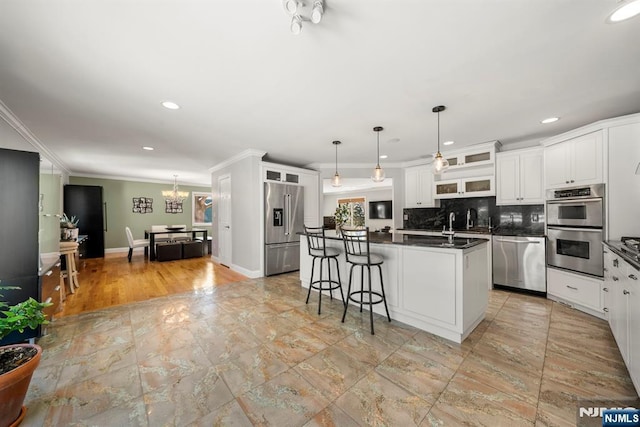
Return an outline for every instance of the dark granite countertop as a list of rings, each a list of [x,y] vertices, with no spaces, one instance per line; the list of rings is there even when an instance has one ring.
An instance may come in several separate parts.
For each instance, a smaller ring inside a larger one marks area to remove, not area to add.
[[[490,234],[492,233],[491,229],[484,227],[475,227],[468,229],[454,229],[455,234],[456,233],[479,234]],[[403,228],[399,228],[398,231],[409,232],[428,232],[441,233],[443,229],[419,229]]]
[[[624,250],[625,246],[621,241],[604,241],[603,243],[611,249],[615,253],[632,266],[637,270],[640,271],[640,261],[635,255]]]
[[[370,243],[377,244],[390,244],[408,246],[414,246],[438,248],[459,249],[466,249],[489,242],[489,240],[480,238],[454,238],[452,243],[448,243],[448,238],[443,236],[433,236],[411,235],[399,233],[371,232],[369,234]],[[326,233],[325,238],[333,240],[341,240],[341,238],[336,236],[331,233]],[[305,233],[297,233],[303,235]]]

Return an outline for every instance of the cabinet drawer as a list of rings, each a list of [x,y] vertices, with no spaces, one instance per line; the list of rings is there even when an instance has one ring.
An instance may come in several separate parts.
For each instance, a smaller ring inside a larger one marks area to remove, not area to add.
[[[551,268],[547,269],[548,279],[547,277],[548,292],[551,294],[592,309],[602,313],[601,302],[601,289],[602,281],[595,279],[591,279]]]
[[[62,310],[62,302],[60,299],[60,288],[61,284],[60,275],[60,263],[58,263],[41,277],[41,290],[40,301],[46,301],[48,300],[53,304],[43,310],[48,320],[51,321],[54,315]]]

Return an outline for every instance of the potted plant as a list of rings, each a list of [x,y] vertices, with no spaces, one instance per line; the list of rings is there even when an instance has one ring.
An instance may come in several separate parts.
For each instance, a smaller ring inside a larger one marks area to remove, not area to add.
[[[336,233],[340,236],[340,231],[343,226],[348,222],[350,217],[350,212],[348,204],[340,204],[336,209],[334,215],[336,227]]]
[[[66,241],[77,241],[79,231],[77,227],[79,220],[76,216],[72,216],[69,218],[65,212],[60,219],[61,236],[61,240]]]
[[[32,375],[39,363],[42,351],[41,347],[35,344],[15,344],[13,345],[0,346],[0,427],[13,426],[19,425],[27,411],[23,404]],[[0,294],[0,340],[15,331],[23,332],[27,328],[35,329],[40,325],[47,323],[43,309],[52,304],[39,302],[32,298],[11,306],[2,300]],[[0,290],[19,289],[15,287],[4,287],[0,286]]]

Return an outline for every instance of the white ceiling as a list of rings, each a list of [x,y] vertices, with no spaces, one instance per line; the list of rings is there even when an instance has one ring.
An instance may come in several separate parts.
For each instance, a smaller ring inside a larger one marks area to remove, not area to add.
[[[536,141],[598,120],[640,112],[640,16],[619,24],[605,24],[606,15],[617,5],[613,0],[326,0],[324,18],[318,26],[306,22],[301,35],[292,35],[280,0],[3,0],[0,22],[0,100],[56,158],[52,160],[75,175],[109,176],[171,181],[175,172],[182,183],[210,183],[207,169],[250,147],[267,151],[268,160],[295,165],[335,162],[333,140],[340,139],[339,162],[375,164],[376,141],[372,126],[383,126],[380,151],[389,156],[381,165],[408,161],[435,152],[437,143],[434,105],[443,104],[448,108],[441,115],[441,140],[456,140],[453,148],[498,139],[505,145]],[[171,111],[159,105],[165,99],[181,104],[181,110]],[[539,119],[560,115],[561,121],[541,126]],[[153,152],[142,151],[143,144],[155,147]]]

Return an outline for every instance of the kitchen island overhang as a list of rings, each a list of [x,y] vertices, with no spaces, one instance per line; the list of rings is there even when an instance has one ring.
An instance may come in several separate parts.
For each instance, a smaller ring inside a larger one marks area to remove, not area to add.
[[[462,342],[484,318],[488,302],[489,281],[488,260],[488,239],[469,239],[455,238],[451,243],[445,238],[429,236],[419,236],[396,233],[370,233],[371,252],[384,256],[382,268],[386,297],[392,320],[404,323],[458,343]],[[308,288],[310,279],[312,259],[308,253],[306,236],[300,235],[300,280],[303,287]],[[343,241],[332,232],[327,231],[327,246],[339,248],[344,252]],[[349,268],[342,253],[338,258],[341,277],[348,278]],[[373,290],[379,289],[379,280],[374,273],[372,280]],[[353,283],[355,287],[360,282],[359,271],[354,271]],[[374,306],[374,313],[384,315],[384,307]],[[345,292],[348,279],[344,279],[343,285]]]

